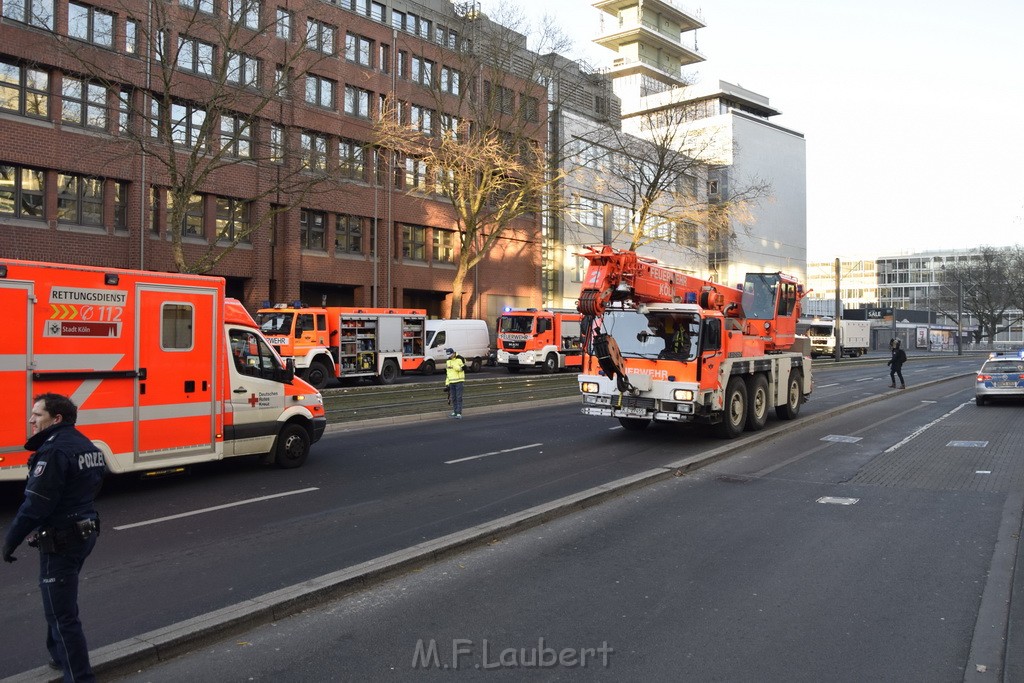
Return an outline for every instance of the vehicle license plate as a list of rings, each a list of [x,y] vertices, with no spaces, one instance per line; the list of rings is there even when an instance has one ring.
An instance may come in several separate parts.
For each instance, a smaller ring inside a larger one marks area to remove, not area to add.
[[[1010,381],[1001,381],[995,383],[995,386],[1000,387],[1016,387],[1018,382]]]
[[[642,417],[646,416],[646,412],[643,408],[631,407],[625,407],[621,409],[625,416],[638,417]]]

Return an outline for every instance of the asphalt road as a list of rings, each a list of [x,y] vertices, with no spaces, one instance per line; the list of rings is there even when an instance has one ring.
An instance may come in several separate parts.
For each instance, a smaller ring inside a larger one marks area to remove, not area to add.
[[[471,396],[467,396],[467,419],[328,433],[302,470],[270,471],[249,463],[227,462],[200,468],[186,478],[139,482],[133,479],[114,480],[100,500],[106,531],[83,576],[81,608],[91,646],[95,648],[495,518],[721,444],[700,429],[661,428],[628,435],[611,423],[579,415],[576,403],[474,416]],[[0,590],[6,611],[2,634],[9,653],[0,665],[0,676],[35,667],[45,655],[41,640],[43,629],[32,562],[21,562],[8,569],[8,580]],[[812,402],[805,406],[805,419],[829,408],[888,391],[884,365],[850,364],[831,365],[816,374],[817,388]],[[975,359],[923,358],[906,369],[908,383],[977,368]],[[892,403],[918,403],[913,423],[941,413],[945,403],[921,404],[921,392],[893,392],[893,399],[876,404],[883,415]],[[1,522],[6,526],[17,503],[15,495],[6,498]],[[894,438],[910,427],[890,421]],[[970,389],[970,380],[960,380],[961,393]],[[881,419],[870,416],[864,424],[873,425]],[[743,462],[745,455],[728,461]]]

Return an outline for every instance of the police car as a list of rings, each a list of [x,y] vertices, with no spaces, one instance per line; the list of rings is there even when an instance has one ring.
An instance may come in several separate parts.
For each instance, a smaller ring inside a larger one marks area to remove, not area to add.
[[[983,406],[992,399],[999,398],[1024,398],[1024,348],[1014,353],[992,353],[978,372],[976,382],[976,406]]]

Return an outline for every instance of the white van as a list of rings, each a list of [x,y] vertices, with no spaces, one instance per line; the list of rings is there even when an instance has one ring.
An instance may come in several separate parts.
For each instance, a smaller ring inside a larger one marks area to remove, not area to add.
[[[451,320],[427,319],[426,324],[426,358],[420,369],[423,374],[432,374],[436,368],[444,369],[446,360],[444,349],[451,348],[464,358],[470,371],[478,372],[489,357],[489,334],[486,322],[482,320]]]

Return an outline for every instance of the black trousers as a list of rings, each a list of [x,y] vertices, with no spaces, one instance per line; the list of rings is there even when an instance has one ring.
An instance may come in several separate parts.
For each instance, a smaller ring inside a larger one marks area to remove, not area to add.
[[[901,371],[901,365],[892,365],[890,371],[891,383],[895,386],[895,380],[898,375],[900,382],[901,385],[906,385]]]
[[[87,645],[78,612],[78,593],[79,575],[85,560],[94,548],[97,537],[94,533],[78,547],[60,553],[40,552],[40,586],[45,616],[48,628],[46,641],[50,656],[63,669],[65,683],[90,683],[95,681],[90,665]]]

